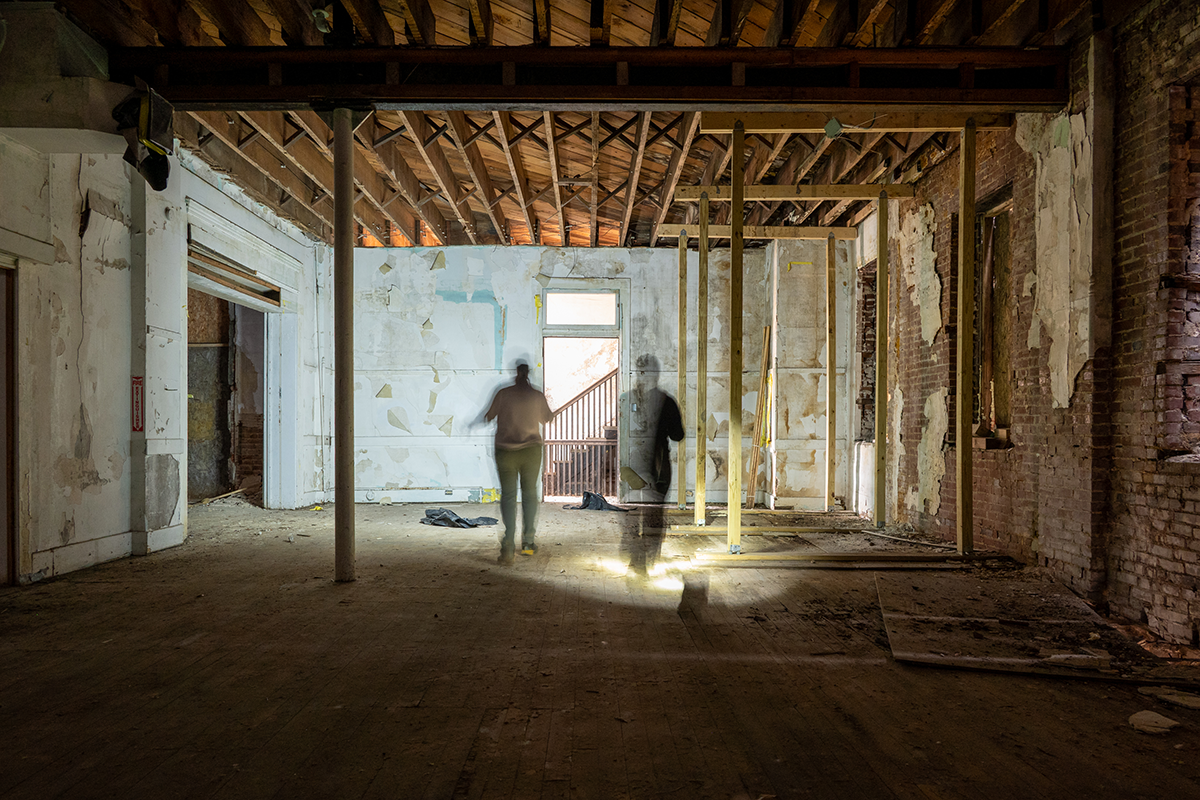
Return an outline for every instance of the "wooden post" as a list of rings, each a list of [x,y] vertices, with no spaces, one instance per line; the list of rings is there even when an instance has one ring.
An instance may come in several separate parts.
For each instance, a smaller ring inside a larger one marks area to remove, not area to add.
[[[886,520],[886,472],[887,399],[888,313],[889,297],[888,274],[888,196],[886,190],[880,193],[877,212],[878,232],[877,238],[876,323],[875,436],[875,455],[873,521],[877,527],[884,527]]]
[[[707,391],[708,283],[708,230],[709,208],[708,194],[701,195],[699,217],[697,326],[698,333],[697,352],[696,429],[696,473],[694,495],[694,522],[698,527],[706,524]]]
[[[338,108],[333,111],[334,135],[334,252],[335,416],[335,580],[352,581],[356,579],[355,560],[354,380],[353,296],[354,200],[353,166],[354,150],[351,109]]]
[[[729,351],[729,429],[727,469],[727,542],[730,554],[741,553],[741,480],[743,468],[742,453],[743,277],[744,176],[745,171],[744,126],[740,119],[735,122],[732,142],[731,231],[729,305],[730,326]]]
[[[960,160],[960,196],[958,242],[957,362],[955,434],[957,499],[956,520],[958,553],[965,554],[973,553],[972,428],[974,385],[975,242],[976,125],[973,119],[968,119],[961,133]]]
[[[686,369],[687,365],[686,348],[687,326],[686,308],[687,288],[687,240],[686,231],[682,231],[678,241],[679,254],[678,307],[678,345],[677,366],[678,370],[677,397],[681,419],[686,419],[685,399],[686,395]],[[686,509],[686,435],[678,444],[677,466],[678,478],[677,495],[678,509]]]
[[[826,400],[827,417],[826,422],[825,488],[825,506],[827,511],[834,511],[834,500],[836,449],[836,361],[837,357],[836,316],[836,267],[835,238],[831,232],[827,240],[827,287],[826,319],[827,323],[826,354],[826,377],[827,381]]]

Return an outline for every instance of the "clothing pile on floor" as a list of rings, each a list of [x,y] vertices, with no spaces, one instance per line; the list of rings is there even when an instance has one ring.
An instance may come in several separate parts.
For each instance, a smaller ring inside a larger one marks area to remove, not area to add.
[[[584,491],[581,505],[575,506],[564,506],[564,509],[575,510],[590,510],[613,511],[628,511],[628,509],[621,508],[608,503],[602,495],[588,491]]]
[[[494,518],[483,516],[475,518],[464,518],[452,511],[444,508],[432,508],[425,511],[425,517],[419,521],[424,524],[447,527],[468,528],[491,525],[496,525],[499,521]]]

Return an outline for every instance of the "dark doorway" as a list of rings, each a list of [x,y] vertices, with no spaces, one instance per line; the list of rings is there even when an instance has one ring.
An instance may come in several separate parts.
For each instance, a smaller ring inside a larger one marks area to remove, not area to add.
[[[189,501],[193,502],[225,494],[233,490],[231,463],[231,438],[230,427],[232,383],[232,303],[190,288],[188,294],[188,491]]]

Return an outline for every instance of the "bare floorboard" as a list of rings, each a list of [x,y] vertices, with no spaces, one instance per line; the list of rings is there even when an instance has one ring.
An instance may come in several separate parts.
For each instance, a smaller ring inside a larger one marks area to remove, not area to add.
[[[627,571],[630,540],[617,513],[542,508],[538,554],[498,566],[497,529],[457,530],[418,525],[421,506],[358,507],[358,581],[333,583],[332,511],[267,512],[237,501],[219,501],[190,511],[190,540],[181,548],[102,566],[32,587],[0,589],[0,798],[429,798],[437,800],[631,798],[892,798],[922,800],[1200,797],[1200,711],[1168,707],[1124,684],[905,665],[892,660],[873,571],[694,567],[690,554],[721,547],[713,537],[668,536],[658,568],[644,577]],[[1148,708],[1182,723],[1165,737],[1139,735],[1126,720]],[[463,506],[464,517],[488,512]]]

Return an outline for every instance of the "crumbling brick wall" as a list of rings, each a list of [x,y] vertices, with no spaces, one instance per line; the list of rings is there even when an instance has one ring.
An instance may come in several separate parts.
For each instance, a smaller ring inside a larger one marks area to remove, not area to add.
[[[1194,269],[1187,252],[1196,226],[1186,218],[1188,194],[1196,191],[1188,124],[1185,106],[1191,105],[1190,89],[1200,85],[1200,8],[1194,4],[1153,2],[1121,23],[1114,35],[1117,83],[1114,183],[1114,299],[1112,419],[1113,465],[1109,517],[1107,598],[1114,612],[1146,621],[1155,632],[1174,642],[1196,642],[1200,610],[1200,464],[1170,459],[1183,431],[1183,392],[1170,393],[1171,371],[1187,355],[1189,310],[1200,294],[1171,286],[1169,276]]]

